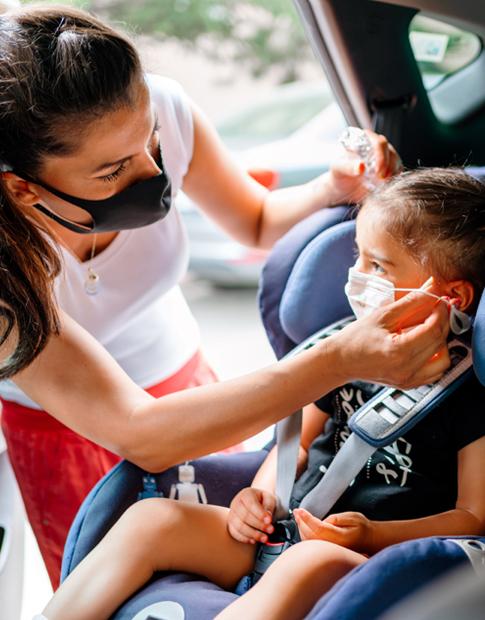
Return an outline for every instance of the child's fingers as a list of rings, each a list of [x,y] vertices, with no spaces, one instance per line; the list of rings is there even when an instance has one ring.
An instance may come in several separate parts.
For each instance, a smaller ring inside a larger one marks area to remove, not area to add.
[[[273,532],[272,519],[272,512],[268,512],[262,505],[263,497],[263,493],[259,497],[255,495],[246,496],[242,498],[238,507],[237,508],[237,514],[243,521],[260,530],[264,530],[269,533]]]
[[[267,511],[263,508],[262,503],[262,496],[258,497],[255,494],[242,496],[240,502],[242,510],[238,512],[240,512],[240,516],[245,520],[244,513],[245,511],[249,520],[250,517],[257,520],[257,522],[263,524],[267,515]]]
[[[306,510],[301,508],[297,508],[299,509],[294,510],[295,517],[300,519],[309,525],[314,529],[318,529],[322,525],[322,521],[310,513]]]
[[[338,538],[333,528],[327,524],[320,522],[317,527],[305,521],[297,518],[297,523],[302,540],[314,539],[325,540],[332,542],[336,542]]]
[[[296,509],[293,513],[298,524],[300,527],[300,523],[306,528],[315,533],[317,533],[322,523],[321,521],[312,515],[304,509]]]
[[[259,529],[252,527],[245,522],[240,519],[236,516],[234,516],[231,522],[230,526],[230,530],[231,534],[234,537],[242,542],[267,542],[267,535],[260,531]],[[237,538],[233,535],[233,531],[237,536]],[[241,540],[244,538],[246,540]]]
[[[323,539],[333,541],[337,540],[342,534],[342,528],[326,520],[322,521],[303,509],[298,509],[293,512],[299,528],[300,530],[300,524],[304,531],[308,531],[312,533],[313,538],[317,537]]]
[[[262,497],[262,503],[263,509],[268,513],[264,518],[264,520],[267,524],[271,523],[272,517],[276,508],[276,499],[275,495],[267,492],[263,490]]]
[[[333,514],[326,517],[323,521],[324,523],[338,527],[344,527],[348,525],[351,520],[351,517],[349,517],[348,513],[336,513],[338,514]]]
[[[271,516],[269,519],[269,523],[267,523],[263,520],[254,517],[251,513],[245,512],[242,514],[237,513],[242,522],[253,528],[257,530],[265,531],[269,533],[273,532],[273,527],[271,523]]]
[[[295,516],[299,532],[302,539],[303,540],[313,539],[316,538],[316,534],[312,528],[303,520]]]

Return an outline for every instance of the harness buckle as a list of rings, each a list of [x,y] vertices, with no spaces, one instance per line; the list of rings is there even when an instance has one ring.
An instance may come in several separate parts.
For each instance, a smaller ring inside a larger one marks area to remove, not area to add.
[[[268,538],[267,543],[259,543],[253,571],[251,575],[251,586],[255,585],[275,560],[288,548],[300,540],[297,524],[293,518],[290,518],[278,521],[274,524],[274,531]]]

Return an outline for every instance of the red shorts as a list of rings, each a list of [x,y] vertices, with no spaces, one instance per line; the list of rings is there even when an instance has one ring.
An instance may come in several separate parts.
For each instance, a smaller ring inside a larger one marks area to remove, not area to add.
[[[63,549],[69,528],[83,500],[94,485],[103,476],[120,460],[118,456],[80,436],[43,411],[28,408],[9,401],[3,401],[2,428],[7,444],[10,458],[21,492],[29,518],[54,589],[58,586]],[[216,376],[199,351],[178,373],[146,391],[157,397],[183,389],[217,381]]]

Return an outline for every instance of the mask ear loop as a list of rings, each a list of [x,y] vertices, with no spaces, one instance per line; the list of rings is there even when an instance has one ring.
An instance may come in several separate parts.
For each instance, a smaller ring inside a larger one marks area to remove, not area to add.
[[[446,303],[449,311],[449,322],[451,331],[456,335],[460,335],[468,331],[471,327],[473,322],[472,317],[457,308],[458,299],[451,299],[447,296],[439,296],[421,289],[403,288],[396,288],[393,290],[403,292],[418,292],[428,296],[436,298],[439,301]]]
[[[449,301],[450,313],[450,328],[452,332],[456,335],[460,335],[466,332],[471,328],[472,324],[472,319],[469,315],[462,311],[458,309],[456,305],[459,300],[453,299]]]

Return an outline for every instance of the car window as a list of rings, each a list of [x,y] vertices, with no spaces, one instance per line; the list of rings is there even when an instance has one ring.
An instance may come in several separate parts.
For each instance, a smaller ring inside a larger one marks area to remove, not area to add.
[[[409,34],[411,46],[427,89],[431,89],[447,77],[461,70],[475,60],[481,52],[482,46],[481,41],[477,35],[459,29],[443,22],[418,14],[412,20]]]
[[[476,34],[462,30],[450,24],[419,14],[411,21],[409,32],[410,43],[434,112],[438,119],[446,123],[461,120],[484,102],[477,99],[475,76],[482,73],[482,41]],[[457,101],[457,93],[460,94],[461,103]]]
[[[333,101],[333,96],[328,88],[311,84],[282,86],[273,94],[271,98],[259,104],[250,106],[239,113],[220,122],[217,126],[219,133],[228,146],[235,148],[242,148],[256,145],[287,137],[299,129],[313,118]]]

